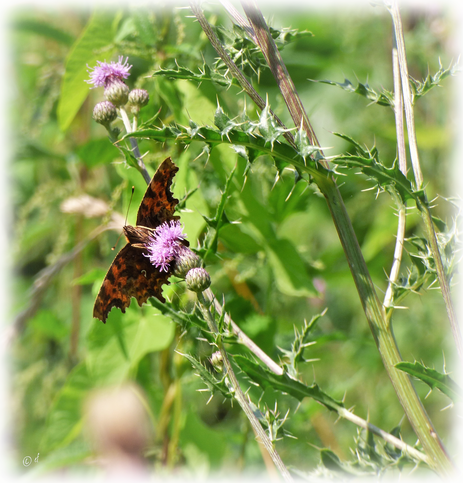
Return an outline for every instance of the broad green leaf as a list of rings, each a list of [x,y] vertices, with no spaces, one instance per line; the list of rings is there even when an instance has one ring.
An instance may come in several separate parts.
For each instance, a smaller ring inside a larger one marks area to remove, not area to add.
[[[305,267],[305,263],[294,246],[289,240],[281,239],[273,239],[268,242],[265,247],[268,258],[274,274],[274,279],[277,286],[281,293],[292,296],[316,296],[317,292]]]
[[[100,139],[94,139],[79,147],[76,152],[79,157],[86,166],[90,168],[103,164],[107,164],[115,160],[115,158],[120,157],[120,154],[116,147],[110,142],[108,138],[104,138]]]
[[[74,40],[73,36],[72,36],[66,32],[55,27],[49,23],[46,23],[42,21],[30,19],[22,19],[14,22],[12,26],[15,30],[21,30],[29,32],[46,37],[55,41],[63,44],[67,46],[71,46]]]
[[[217,467],[220,465],[226,449],[226,441],[224,440],[222,430],[218,428],[215,430],[201,420],[197,413],[190,410],[184,417],[184,425],[181,431],[180,445],[183,449],[189,445],[194,445],[200,453],[207,455],[210,467]]]
[[[63,339],[69,333],[69,329],[51,310],[42,309],[37,312],[33,318],[29,321],[29,325],[33,330],[47,338],[59,341]]]
[[[261,245],[252,237],[245,233],[239,224],[229,224],[222,227],[220,234],[220,241],[230,250],[234,253],[255,254],[261,250]]]
[[[48,415],[45,432],[42,439],[39,450],[43,454],[49,453],[53,449],[66,446],[74,440],[80,434],[82,427],[82,404],[89,391],[93,388],[93,383],[89,376],[85,362],[82,362],[71,371],[64,386],[59,393]]]
[[[142,357],[147,353],[161,350],[167,347],[173,339],[175,327],[168,319],[160,315],[141,316],[140,311],[130,306],[125,315],[116,309],[111,312],[106,324],[96,321],[88,336],[88,357],[72,371],[49,413],[45,435],[42,440],[41,451],[46,452],[58,447],[64,447],[76,438],[80,433],[83,425],[81,412],[83,402],[89,391],[94,388],[120,383],[128,377],[131,371],[135,370]]]
[[[152,13],[143,8],[143,9],[132,10],[132,16],[137,33],[140,40],[145,44],[149,46],[155,45],[157,41],[157,31],[155,22],[153,20],[154,14]]]
[[[97,60],[103,61],[107,59],[109,61],[112,54],[109,50],[103,51],[113,40],[115,33],[115,28],[114,21],[116,14],[106,11],[97,11],[92,15],[86,28],[72,49],[67,59],[65,72],[63,77],[60,96],[57,113],[60,127],[63,131],[68,128],[89,93],[90,85],[84,81],[89,78],[87,71],[87,65],[91,67],[95,66]]]
[[[447,374],[443,374],[433,369],[424,366],[418,362],[413,363],[405,362],[399,362],[395,367],[415,377],[428,385],[432,389],[437,388],[446,395],[453,401],[460,400],[462,392],[461,389]]]
[[[34,466],[28,473],[28,478],[33,479],[39,477],[44,477],[49,476],[51,472],[63,468],[65,468],[68,472],[72,465],[85,464],[83,462],[94,455],[94,450],[88,442],[82,440],[82,438],[78,438],[73,441],[64,447],[58,447],[50,452],[40,454],[39,459],[39,464]]]
[[[114,384],[123,381],[137,365],[140,360],[145,354],[162,350],[169,346],[173,339],[175,331],[175,325],[167,318],[156,313],[150,308],[144,315],[136,305],[136,301],[132,298],[132,303],[124,315],[116,307],[111,311],[105,325],[95,319],[95,324],[88,335],[88,355],[86,360],[89,373],[94,381],[100,384]]]

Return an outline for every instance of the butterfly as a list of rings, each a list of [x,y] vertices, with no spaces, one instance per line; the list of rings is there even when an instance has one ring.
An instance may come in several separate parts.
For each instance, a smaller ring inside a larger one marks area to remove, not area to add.
[[[161,271],[150,263],[145,246],[150,240],[156,228],[165,222],[169,222],[180,219],[174,213],[178,200],[174,198],[170,188],[178,168],[169,157],[162,162],[153,177],[139,207],[135,226],[125,225],[123,230],[128,242],[116,256],[107,273],[94,304],[93,317],[99,319],[105,323],[109,313],[113,307],[118,307],[124,314],[126,308],[131,304],[131,297],[135,297],[140,307],[150,297],[157,297],[161,302],[165,302],[162,292],[162,286],[169,283],[170,271]]]

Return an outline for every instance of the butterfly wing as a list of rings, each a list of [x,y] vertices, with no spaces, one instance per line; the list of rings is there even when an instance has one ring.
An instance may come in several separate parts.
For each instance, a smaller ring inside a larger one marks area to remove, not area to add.
[[[118,307],[124,314],[126,308],[130,305],[132,297],[135,297],[140,307],[150,297],[157,297],[161,302],[165,302],[162,292],[162,288],[163,284],[169,284],[168,279],[170,274],[165,272],[161,272],[150,263],[149,259],[143,255],[144,250],[133,247],[128,243],[118,254],[111,265],[107,273],[95,302],[93,316],[101,320],[105,323],[108,315],[113,307]]]
[[[147,189],[138,211],[136,225],[152,228],[156,228],[166,221],[177,220],[180,218],[174,215],[175,208],[178,203],[178,199],[174,198],[170,188],[174,177],[179,169],[172,161],[170,157],[162,162],[153,177]]]

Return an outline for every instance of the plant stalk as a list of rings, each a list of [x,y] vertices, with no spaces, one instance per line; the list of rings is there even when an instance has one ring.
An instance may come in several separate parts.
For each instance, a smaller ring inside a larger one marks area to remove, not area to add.
[[[396,1],[394,0],[388,7],[392,18],[399,63],[401,79],[401,90],[403,95],[411,161],[417,189],[423,189],[423,176],[421,170],[417,145],[412,97],[410,86],[402,24],[399,9]],[[426,237],[430,246],[436,267],[437,275],[454,339],[460,359],[463,359],[463,340],[456,313],[451,297],[449,281],[445,272],[438,246],[437,239],[427,199],[423,191],[423,200],[418,207],[419,208],[423,219],[426,232]]]
[[[387,322],[384,309],[378,298],[340,193],[331,174],[327,177],[319,175],[313,178],[325,197],[348,262],[367,320],[385,367],[401,404],[413,428],[431,461],[431,466],[443,475],[450,475],[450,460],[407,374],[395,368],[396,364],[402,361],[392,330],[392,326]],[[293,83],[288,80],[283,82],[282,75],[290,77],[285,67],[271,64],[284,64],[263,17],[254,1],[242,1],[243,8],[254,31],[261,49],[279,85],[285,85],[282,93],[295,125],[303,127],[309,139],[316,139],[311,128],[310,122],[305,122],[306,114],[302,114],[303,107],[301,101],[287,97],[299,97]]]
[[[285,481],[292,482],[293,478],[284,464],[251,408],[240,386],[232,367],[222,341],[215,321],[209,309],[209,306],[202,292],[197,292],[197,298],[199,307],[208,325],[209,329],[216,337],[216,343],[221,353],[224,366],[224,373],[228,378],[234,390],[234,396],[243,410],[251,424],[258,440],[264,446],[278,470],[279,470]]]

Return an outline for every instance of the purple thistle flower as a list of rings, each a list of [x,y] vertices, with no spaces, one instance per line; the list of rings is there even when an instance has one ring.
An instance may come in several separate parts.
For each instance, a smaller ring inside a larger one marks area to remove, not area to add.
[[[117,63],[113,61],[109,64],[105,62],[97,61],[97,66],[93,68],[89,68],[87,71],[90,76],[90,80],[86,80],[86,82],[93,85],[93,87],[106,87],[116,79],[120,80],[125,79],[130,75],[129,71],[132,66],[128,64],[128,56],[123,64],[123,56],[119,56]]]
[[[173,221],[169,222],[165,222],[157,228],[151,237],[151,242],[145,246],[149,254],[145,255],[150,259],[151,264],[158,268],[161,271],[167,272],[170,268],[169,264],[181,253],[183,245],[182,246],[181,241],[187,238],[179,221]]]

